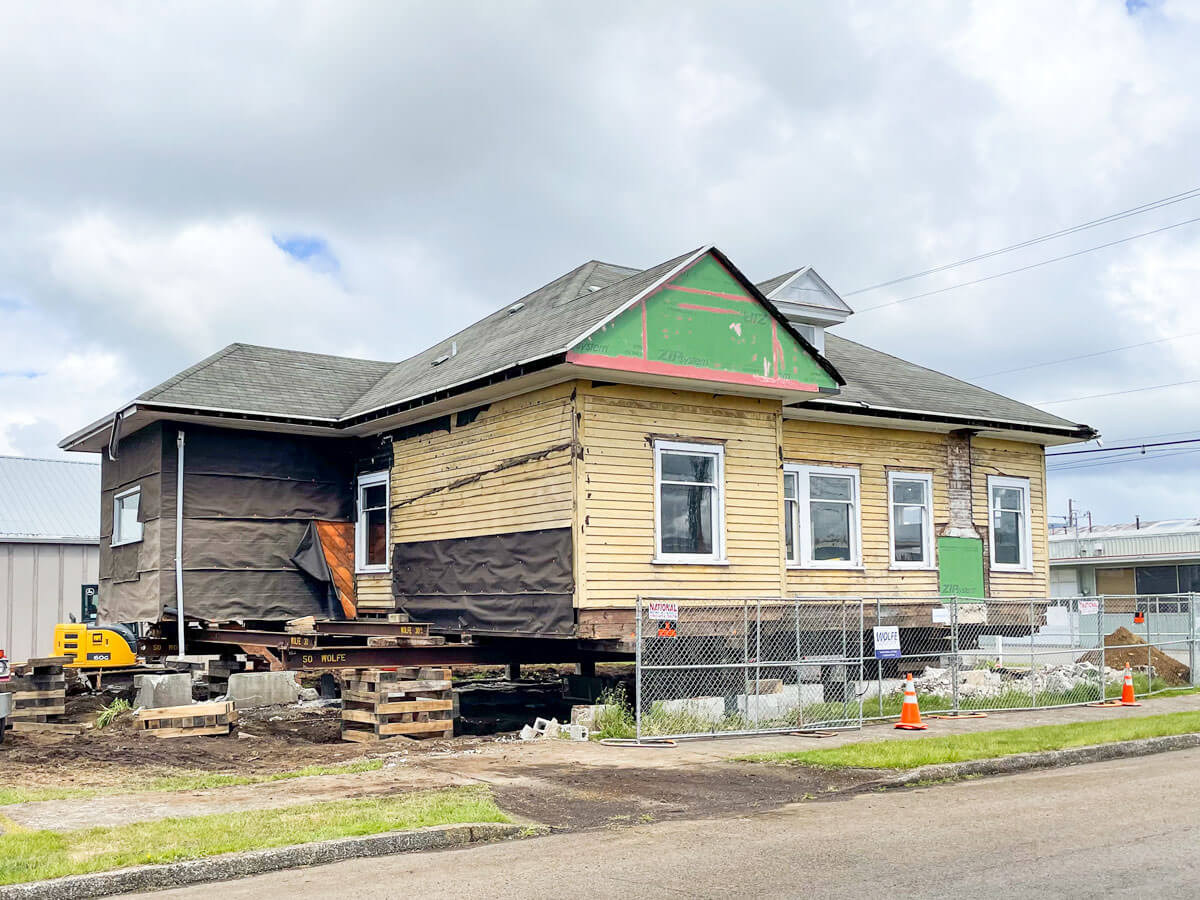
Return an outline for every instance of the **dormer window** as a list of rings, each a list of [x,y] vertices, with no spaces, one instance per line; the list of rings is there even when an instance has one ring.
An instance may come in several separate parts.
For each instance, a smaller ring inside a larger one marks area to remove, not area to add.
[[[842,323],[853,313],[852,308],[810,267],[804,267],[761,283],[759,287],[803,337],[819,352],[824,353],[824,328]]]

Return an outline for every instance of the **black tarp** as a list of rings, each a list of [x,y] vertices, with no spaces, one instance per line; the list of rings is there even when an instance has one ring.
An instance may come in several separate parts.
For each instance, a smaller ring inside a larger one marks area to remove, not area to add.
[[[324,553],[319,530],[315,521],[310,521],[290,561],[303,573],[324,586],[329,618],[344,619],[344,613],[337,595],[333,574]]]
[[[573,592],[573,541],[570,527],[472,537],[396,544],[393,549],[393,593],[398,605],[416,621],[432,623],[438,629],[509,635],[574,636]]]
[[[184,610],[188,616],[217,621],[245,619],[289,619],[310,615],[325,616],[340,612],[340,604],[332,604],[329,585],[303,572],[292,559],[314,519],[349,521],[353,514],[353,464],[356,441],[184,425],[185,445],[183,549]],[[176,436],[180,426],[169,423],[150,426],[120,440],[118,461],[106,461],[102,473],[107,524],[102,541],[100,606],[103,622],[157,621],[163,609],[175,608]],[[113,491],[135,484],[142,488],[141,516],[147,519],[141,543],[109,548]]]

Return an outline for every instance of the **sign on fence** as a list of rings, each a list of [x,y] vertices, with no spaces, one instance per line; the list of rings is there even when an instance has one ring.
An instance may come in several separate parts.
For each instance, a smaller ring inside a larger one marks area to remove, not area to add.
[[[1099,600],[1086,600],[1082,599],[1078,601],[1078,610],[1081,615],[1093,615],[1098,613],[1099,609]]]
[[[651,620],[677,622],[679,616],[678,604],[674,602],[653,601],[649,601],[648,606],[648,616]]]
[[[873,628],[874,638],[875,658],[879,659],[894,658],[899,658],[901,655],[899,629],[897,626],[876,626]]]

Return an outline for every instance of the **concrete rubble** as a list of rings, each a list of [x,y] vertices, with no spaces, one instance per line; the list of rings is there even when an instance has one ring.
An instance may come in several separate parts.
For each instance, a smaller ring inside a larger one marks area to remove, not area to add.
[[[958,695],[965,698],[991,698],[1010,692],[1047,692],[1068,694],[1098,685],[1099,668],[1090,662],[1078,662],[1064,665],[1041,666],[1031,675],[1025,670],[997,667],[993,669],[981,668],[959,670]],[[925,694],[951,695],[953,689],[951,670],[944,668],[928,667],[914,682],[918,695]],[[1104,678],[1107,683],[1120,683],[1124,671],[1105,667]]]
[[[295,678],[295,673],[290,671],[279,671],[275,672],[246,672],[234,673],[229,676],[226,699],[233,701],[237,709],[242,709],[293,704],[301,698],[302,690]]]
[[[134,704],[136,708],[154,709],[189,705],[193,702],[192,693],[192,676],[188,673],[166,673],[162,674],[145,674],[134,676],[135,693]]]

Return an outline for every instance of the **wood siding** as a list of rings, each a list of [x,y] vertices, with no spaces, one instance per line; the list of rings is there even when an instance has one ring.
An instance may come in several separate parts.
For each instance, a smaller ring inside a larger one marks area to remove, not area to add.
[[[586,561],[586,588],[579,602],[582,608],[632,606],[638,593],[721,596],[779,595],[782,589],[782,544],[780,526],[782,481],[779,467],[777,425],[781,405],[774,401],[618,385],[594,387],[584,384],[579,389],[583,454],[582,495],[579,500],[581,558]],[[725,444],[725,528],[728,565],[655,564],[655,503],[653,439]]]
[[[467,424],[458,424],[458,417],[451,417],[451,429],[395,442],[391,484],[391,535],[393,543],[475,536],[571,526],[573,511],[573,385],[564,384],[494,403]]]
[[[946,444],[945,434],[851,426],[786,419],[783,423],[783,456],[786,463],[859,467],[860,477],[862,553],[862,570],[789,568],[787,580],[788,593],[805,595],[930,596],[939,594],[937,570],[894,570],[890,568],[887,480],[889,470],[928,473],[933,477],[933,514],[935,530],[949,519]]]
[[[988,596],[1002,598],[1045,597],[1049,595],[1049,560],[1046,497],[1045,455],[1042,447],[1025,443],[977,437],[972,443],[973,481],[973,514],[976,527],[985,541],[984,551],[987,580]],[[989,475],[1000,475],[1029,479],[1033,561],[1032,572],[991,571],[988,544],[988,496],[987,479]]]

